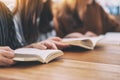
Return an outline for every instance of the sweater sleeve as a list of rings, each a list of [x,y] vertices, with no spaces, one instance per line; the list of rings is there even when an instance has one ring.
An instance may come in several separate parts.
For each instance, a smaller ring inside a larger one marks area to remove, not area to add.
[[[14,24],[13,21],[13,17],[11,11],[6,7],[4,3],[0,2],[0,46],[8,46],[12,48],[13,49],[15,49],[21,47],[21,45],[18,41],[16,37]]]
[[[104,33],[109,32],[113,32],[120,31],[120,25],[117,21],[117,20],[114,16],[110,16],[112,15],[106,13],[100,5],[100,7],[101,13],[103,25],[103,29]]]

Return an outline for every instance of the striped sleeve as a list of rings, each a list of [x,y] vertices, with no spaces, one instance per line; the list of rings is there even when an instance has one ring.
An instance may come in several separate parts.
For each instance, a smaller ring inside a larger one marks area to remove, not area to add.
[[[0,46],[8,46],[12,48],[13,49],[15,49],[21,47],[21,45],[18,41],[16,37],[15,30],[14,26],[12,13],[10,11],[5,5],[6,4],[3,4],[0,0]]]

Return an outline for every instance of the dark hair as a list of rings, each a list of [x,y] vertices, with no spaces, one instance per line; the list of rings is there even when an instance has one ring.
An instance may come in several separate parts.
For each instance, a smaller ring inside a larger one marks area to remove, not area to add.
[[[62,4],[62,6],[58,14],[58,18],[60,18],[63,17],[66,18],[66,20],[69,20],[70,22],[69,23],[65,23],[67,25],[71,24],[72,23],[72,25],[69,26],[74,26],[75,28],[78,28],[79,26],[83,26],[83,21],[80,19],[81,18],[78,12],[79,12],[77,8],[78,8],[79,2],[80,0],[73,0],[72,4],[74,5],[74,8],[71,9],[71,7],[70,6],[73,6],[68,4],[69,3],[69,0],[64,0],[63,4]],[[62,19],[64,23],[64,19]],[[78,26],[78,25],[80,25]],[[67,22],[67,21],[66,22]]]
[[[14,15],[18,12],[20,15],[21,22],[24,36],[27,43],[29,44],[35,42],[38,37],[39,30],[37,29],[39,29],[38,26],[38,20],[40,16],[42,9],[43,5],[43,1],[41,0],[16,0],[16,6],[14,10]]]
[[[39,31],[42,33],[46,33],[52,30],[53,28],[50,23],[52,21],[53,17],[52,10],[51,11],[52,1],[51,0],[47,0],[44,4],[42,12],[40,18],[39,27]],[[44,28],[43,29],[43,27],[44,27]]]

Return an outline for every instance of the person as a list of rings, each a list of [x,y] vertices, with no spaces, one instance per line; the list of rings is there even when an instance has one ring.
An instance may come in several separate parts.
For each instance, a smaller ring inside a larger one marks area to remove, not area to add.
[[[104,11],[102,7],[94,0],[63,0],[60,5],[62,5],[57,9],[59,10],[54,10],[54,19],[55,29],[57,33],[57,37],[58,36],[63,38],[64,37],[70,38],[71,37],[77,37],[92,36],[96,36],[101,34],[105,34],[107,32],[120,31],[120,26],[116,20]]]
[[[11,12],[6,6],[3,2],[0,1],[0,66],[9,66],[13,64],[14,64],[14,59],[13,61],[14,55],[14,49],[22,47],[36,48],[43,49],[57,49],[57,46],[55,45],[56,41],[58,41],[61,39],[59,38],[54,38],[46,40],[40,42],[32,43],[28,45],[21,45],[21,44],[18,40],[16,36],[14,23],[13,20],[13,16]],[[54,43],[52,41],[53,39]]]
[[[10,11],[5,5],[4,3],[0,1],[0,66],[5,66],[13,64],[15,62],[11,59],[14,57],[14,53],[13,49],[15,49],[21,47],[21,45],[18,41],[15,34],[14,24],[12,20],[12,15]]]
[[[14,16],[14,21],[16,29],[17,35],[17,37],[20,43],[25,46],[25,45],[29,45],[29,44],[37,42],[39,43],[38,39],[39,39],[40,36],[41,38],[41,33],[43,29],[45,31],[47,24],[46,26],[41,23],[41,22],[45,21],[41,16],[41,15],[48,15],[44,13],[45,14],[42,14],[42,11],[44,11],[43,8],[44,10],[43,5],[44,7],[44,3],[43,1],[45,0],[33,0],[35,1],[31,0],[16,0],[16,6],[13,12]],[[60,44],[61,39],[57,37],[52,38],[54,39],[48,39],[52,42],[60,49],[61,48],[65,48],[63,47],[69,46],[61,43]],[[33,45],[31,46],[35,46],[37,45]],[[47,30],[46,31],[47,33]]]

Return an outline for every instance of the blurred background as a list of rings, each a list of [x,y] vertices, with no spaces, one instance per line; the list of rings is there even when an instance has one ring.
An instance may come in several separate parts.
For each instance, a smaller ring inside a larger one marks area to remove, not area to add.
[[[120,13],[120,0],[97,0],[100,5],[102,5],[106,12],[110,13],[114,15],[119,15]]]
[[[114,18],[116,22],[120,23],[120,0],[96,0],[96,2],[102,6],[106,13],[111,14],[110,17],[112,15],[111,19],[112,18]],[[57,10],[60,10],[60,6],[62,8],[61,6],[64,4],[59,4],[64,1],[62,0],[52,0],[53,2],[52,1],[53,4],[51,8],[52,8],[52,15],[53,13],[55,18],[56,17],[57,14],[58,16],[57,12]],[[16,4],[16,0],[0,0],[1,1],[2,1],[9,7],[11,11],[13,10]],[[54,26],[55,24],[56,26],[55,21],[52,20],[56,20],[54,19],[56,18],[52,19],[50,22],[50,25]],[[74,3],[72,3],[71,2],[70,7],[71,5],[74,6]],[[105,23],[109,23],[104,21],[104,20],[106,19],[102,18],[105,19],[103,20]],[[94,13],[96,12],[92,13],[92,15],[96,14]],[[77,19],[78,19],[78,13],[77,15]],[[72,1],[74,2],[74,0],[69,0]],[[63,11],[58,11],[58,12],[62,12]],[[114,24],[114,22],[109,22],[112,23]],[[97,13],[102,14],[100,12]],[[48,14],[48,13],[46,15],[50,16]],[[75,17],[76,19],[76,15],[75,13]],[[46,0],[45,1],[43,0],[45,3]],[[93,8],[95,8],[94,5]],[[85,8],[80,8],[83,9]],[[76,22],[77,25],[77,20]],[[58,7],[59,5],[59,9]],[[82,17],[81,15],[80,17]],[[45,19],[44,17],[43,19]],[[101,17],[100,19],[102,19]],[[78,21],[80,21],[79,19]],[[73,20],[72,22],[74,22]]]
[[[107,12],[114,15],[120,15],[120,0],[96,0],[105,10]],[[16,0],[0,0],[1,1],[5,2],[8,6],[10,8],[14,7],[15,3],[14,5],[15,1]],[[56,3],[58,3],[63,0],[52,0]]]
[[[109,13],[113,15],[117,18],[118,21],[120,21],[120,0],[96,0],[104,9],[107,13]],[[11,10],[13,8],[15,4],[15,0],[0,0],[1,1],[3,1]],[[53,2],[58,3],[62,1],[63,0],[53,0]]]

